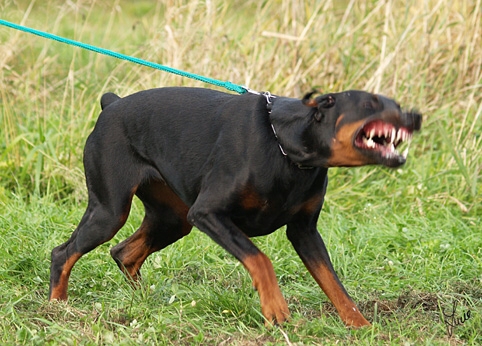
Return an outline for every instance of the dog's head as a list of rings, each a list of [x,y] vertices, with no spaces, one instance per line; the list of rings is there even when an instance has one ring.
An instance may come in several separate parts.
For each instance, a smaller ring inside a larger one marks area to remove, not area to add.
[[[302,99],[302,103],[307,107],[311,108],[311,114],[314,120],[310,126],[310,136],[316,137],[313,141],[327,152],[326,148],[328,145],[330,154],[323,165],[330,167],[339,166],[358,166],[374,164],[380,164],[390,167],[398,167],[406,162],[408,147],[401,154],[399,150],[404,142],[409,143],[414,132],[421,129],[422,116],[416,111],[405,111],[393,100],[383,96],[360,91],[346,91],[344,92],[327,94],[312,98],[313,93],[309,93]],[[330,143],[325,143],[327,138]]]

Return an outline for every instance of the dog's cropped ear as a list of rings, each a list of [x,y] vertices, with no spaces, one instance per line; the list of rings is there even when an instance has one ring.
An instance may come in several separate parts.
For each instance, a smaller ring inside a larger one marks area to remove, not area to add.
[[[310,107],[318,107],[318,104],[316,100],[311,98],[314,94],[318,93],[318,91],[314,89],[312,91],[304,95],[301,101],[305,106]]]
[[[313,99],[310,98],[318,91],[314,90],[312,92],[305,94],[301,102],[306,106],[318,109],[313,115],[318,122],[321,121],[324,115],[324,110],[332,107],[336,104],[335,98],[331,95],[323,95]]]

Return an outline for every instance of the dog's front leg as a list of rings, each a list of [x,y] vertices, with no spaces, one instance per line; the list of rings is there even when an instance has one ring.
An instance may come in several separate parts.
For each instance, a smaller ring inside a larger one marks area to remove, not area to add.
[[[254,288],[258,291],[262,312],[265,318],[265,325],[275,324],[279,324],[285,321],[289,318],[289,312],[287,304],[280,291],[272,264],[266,255],[262,253],[240,229],[232,222],[230,218],[225,216],[221,213],[213,213],[205,209],[197,208],[195,204],[191,209],[188,215],[188,221],[207,234],[216,242],[239,260],[245,267],[248,271],[252,279]]]
[[[368,326],[370,324],[361,313],[344,288],[337,276],[334,270],[325,245],[315,225],[316,221],[310,225],[302,223],[293,224],[289,224],[287,228],[287,235],[293,246],[307,268],[316,281],[334,305],[338,312],[342,320],[347,326],[356,327]]]

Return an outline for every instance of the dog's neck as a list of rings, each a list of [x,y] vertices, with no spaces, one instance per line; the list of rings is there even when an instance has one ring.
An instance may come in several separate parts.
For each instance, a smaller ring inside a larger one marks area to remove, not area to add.
[[[271,128],[278,144],[278,146],[283,156],[284,156],[290,160],[292,164],[296,166],[300,169],[311,169],[315,168],[311,166],[306,166],[296,162],[292,160],[282,146],[275,128],[271,120],[270,116],[272,109],[274,100],[276,97],[267,92],[261,94],[266,98],[267,105],[266,103],[266,106],[268,114],[268,118],[270,122]]]

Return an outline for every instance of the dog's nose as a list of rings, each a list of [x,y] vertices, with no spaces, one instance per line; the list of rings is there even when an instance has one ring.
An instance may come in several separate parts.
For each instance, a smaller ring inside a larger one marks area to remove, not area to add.
[[[407,127],[411,128],[416,131],[420,130],[422,121],[422,115],[415,111],[410,111],[402,114],[402,120],[406,125]]]

